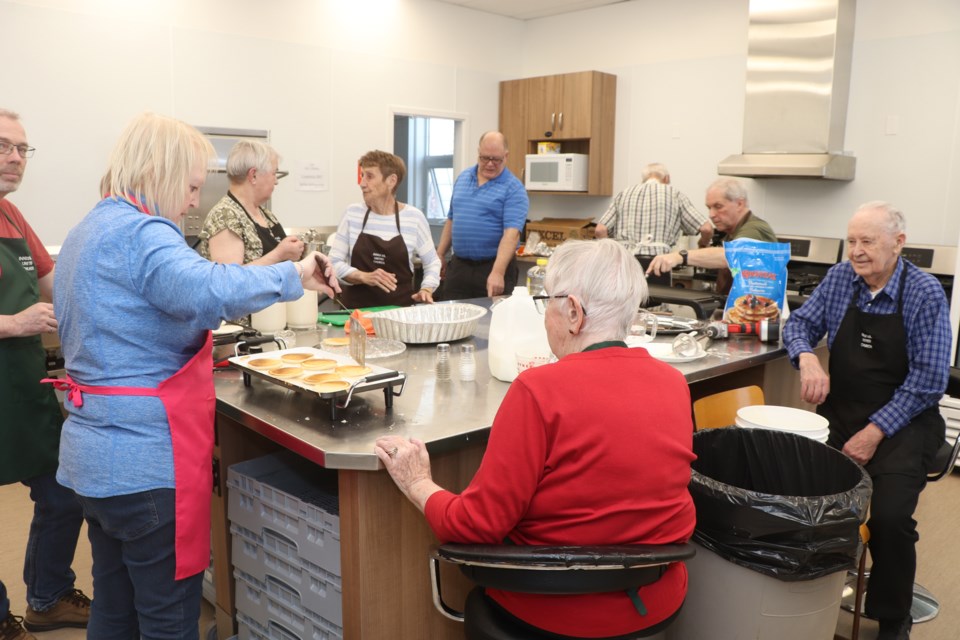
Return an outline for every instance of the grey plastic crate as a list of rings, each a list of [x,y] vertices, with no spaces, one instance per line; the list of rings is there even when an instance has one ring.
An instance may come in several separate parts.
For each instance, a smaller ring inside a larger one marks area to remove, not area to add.
[[[321,476],[301,459],[287,452],[280,452],[231,466],[228,470],[228,515],[231,521],[255,533],[262,534],[264,529],[271,529],[297,546],[296,555],[337,576],[341,574],[339,527],[339,507],[337,497],[329,481],[323,482]]]
[[[236,581],[236,600],[237,618],[240,629],[239,635],[242,640],[251,639],[269,638],[273,640],[284,640],[308,638],[315,640],[331,640],[343,638],[342,626],[324,618],[316,612],[303,609],[294,596],[295,591],[273,578],[268,578],[268,583],[262,583],[238,569],[235,573]]]
[[[263,535],[259,536],[235,523],[230,526],[233,537],[233,566],[262,584],[268,584],[270,578],[276,578],[281,586],[275,596],[280,598],[284,589],[293,592],[298,606],[337,625],[342,625],[342,583],[341,578],[302,558],[297,557],[295,545],[277,533],[265,529]]]

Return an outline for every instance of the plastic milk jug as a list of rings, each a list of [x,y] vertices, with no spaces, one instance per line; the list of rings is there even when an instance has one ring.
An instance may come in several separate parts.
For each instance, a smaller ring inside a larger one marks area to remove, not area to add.
[[[544,316],[537,311],[532,298],[525,287],[517,286],[510,297],[500,301],[493,306],[489,333],[488,354],[488,361],[491,374],[500,381],[511,382],[517,377],[517,352],[530,353],[551,354],[544,323]]]

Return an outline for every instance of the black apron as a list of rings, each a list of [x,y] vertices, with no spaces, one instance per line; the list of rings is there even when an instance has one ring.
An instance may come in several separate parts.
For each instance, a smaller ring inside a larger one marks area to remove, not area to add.
[[[264,227],[257,223],[241,202],[230,192],[226,194],[244,211],[252,223],[262,244],[262,251],[261,256],[265,255],[277,247],[282,239],[287,237],[281,225],[278,223],[269,227]],[[269,224],[270,220],[261,209],[261,213]]]
[[[0,339],[0,443],[0,485],[55,472],[58,464],[59,440],[63,419],[59,403],[52,388],[39,382],[47,376],[45,352],[39,335]],[[35,265],[22,230],[3,212],[4,216],[20,234],[21,238],[0,238],[0,315],[15,315],[39,301],[39,287]]]
[[[858,309],[859,287],[855,287],[851,301],[834,339],[829,361],[830,392],[825,402],[816,411],[830,421],[829,444],[839,450],[855,434],[870,422],[870,416],[891,400],[898,387],[903,384],[909,370],[906,329],[903,320],[902,305],[908,265],[904,260],[896,312],[891,314],[870,314]],[[928,469],[943,438],[945,427],[937,407],[931,407],[921,413],[892,437],[886,438],[880,443],[873,457],[865,467],[869,474],[917,472],[917,461],[922,459],[924,471]]]
[[[398,234],[388,241],[364,232],[371,208],[367,207],[360,233],[351,250],[351,266],[361,271],[370,272],[381,269],[391,272],[397,277],[397,287],[391,294],[377,287],[361,284],[355,284],[343,287],[341,298],[348,308],[360,308],[389,305],[408,306],[414,304],[413,274],[410,264],[408,251],[401,232],[399,217],[399,203],[395,203],[395,218]]]

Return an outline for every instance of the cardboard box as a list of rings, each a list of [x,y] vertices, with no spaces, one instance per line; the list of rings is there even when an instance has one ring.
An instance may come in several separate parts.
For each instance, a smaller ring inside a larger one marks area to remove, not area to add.
[[[541,240],[549,246],[554,247],[569,239],[576,239],[585,240],[594,238],[596,225],[591,218],[581,219],[553,218],[545,218],[537,221],[528,221],[525,230],[528,238],[531,232],[539,233]]]
[[[561,153],[561,142],[538,142],[537,150],[537,154],[557,154]]]

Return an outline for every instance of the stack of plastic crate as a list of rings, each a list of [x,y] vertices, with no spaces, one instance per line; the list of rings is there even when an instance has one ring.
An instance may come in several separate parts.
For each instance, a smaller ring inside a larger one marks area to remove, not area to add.
[[[323,470],[288,452],[280,452],[231,466],[228,471],[228,509],[232,538],[232,561],[236,583],[236,604],[239,640],[331,640],[342,637],[342,594],[338,505],[335,487]]]
[[[944,395],[941,399],[939,405],[940,412],[945,421],[946,427],[946,440],[954,444],[960,435],[960,398],[952,397],[949,395]]]

